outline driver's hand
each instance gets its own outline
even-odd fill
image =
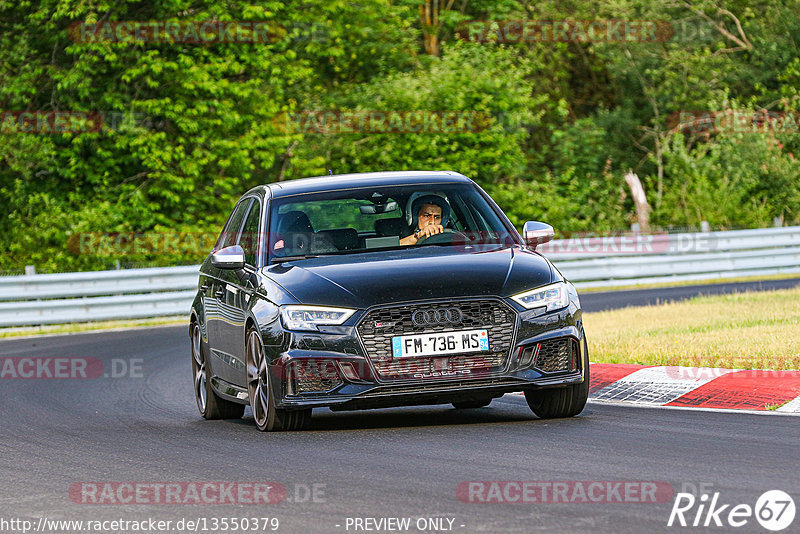
[[[417,234],[416,232],[405,238],[400,239],[400,244],[405,246],[419,243],[432,235],[438,234],[444,232],[444,227],[441,225],[432,224],[434,225],[429,225],[422,229]]]
[[[420,234],[418,239],[424,239],[433,235],[445,232],[444,231],[444,226],[436,224],[432,224],[427,226],[421,230]]]

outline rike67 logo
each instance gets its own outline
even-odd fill
[[[762,494],[756,501],[754,507],[747,504],[732,505],[720,502],[720,493],[716,492],[711,496],[704,492],[698,499],[691,493],[677,493],[667,526],[696,527],[729,527],[738,528],[749,524],[753,517],[764,528],[771,531],[782,531],[791,525],[795,517],[796,509],[794,501],[790,495],[780,490],[770,490]]]

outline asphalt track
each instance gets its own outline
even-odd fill
[[[734,293],[749,291],[763,291],[794,288],[800,286],[800,278],[793,278],[789,279],[693,285],[650,289],[625,290],[591,293],[579,293],[583,310],[588,312],[601,311],[632,306],[643,306],[661,304],[671,301],[680,301],[703,295],[714,295]]]
[[[87,520],[278,517],[280,532],[319,533],[368,532],[354,529],[354,518],[409,517],[413,533],[419,518],[452,518],[452,532],[666,532],[674,497],[655,503],[477,503],[460,501],[456,490],[464,481],[651,481],[667,483],[674,492],[703,487],[708,495],[719,491],[721,503],[754,505],[764,490],[784,489],[800,504],[800,468],[797,452],[800,417],[643,408],[593,403],[576,419],[544,421],[534,417],[521,397],[508,395],[485,408],[459,411],[445,405],[340,413],[315,409],[312,431],[263,434],[255,430],[249,410],[237,421],[203,421],[197,411],[192,392],[188,335],[184,326],[0,341],[0,356],[84,357],[101,359],[105,375],[116,372],[124,376],[87,379],[0,379],[0,522],[14,518]],[[75,483],[104,481],[149,483],[223,481],[278,482],[287,488],[287,499],[278,504],[259,505],[137,504],[77,504],[68,492]],[[743,532],[764,531],[751,517]],[[798,517],[788,531],[797,531]]]

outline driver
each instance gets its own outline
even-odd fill
[[[444,232],[444,227],[447,223],[450,216],[450,207],[447,201],[443,198],[437,195],[425,195],[417,198],[413,201],[411,206],[412,220],[411,228],[414,229],[412,234],[406,237],[400,239],[400,245],[414,245],[430,236]]]

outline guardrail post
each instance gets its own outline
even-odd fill
[[[25,268],[25,275],[35,275],[36,273],[36,271],[35,266],[31,265],[26,265]]]

